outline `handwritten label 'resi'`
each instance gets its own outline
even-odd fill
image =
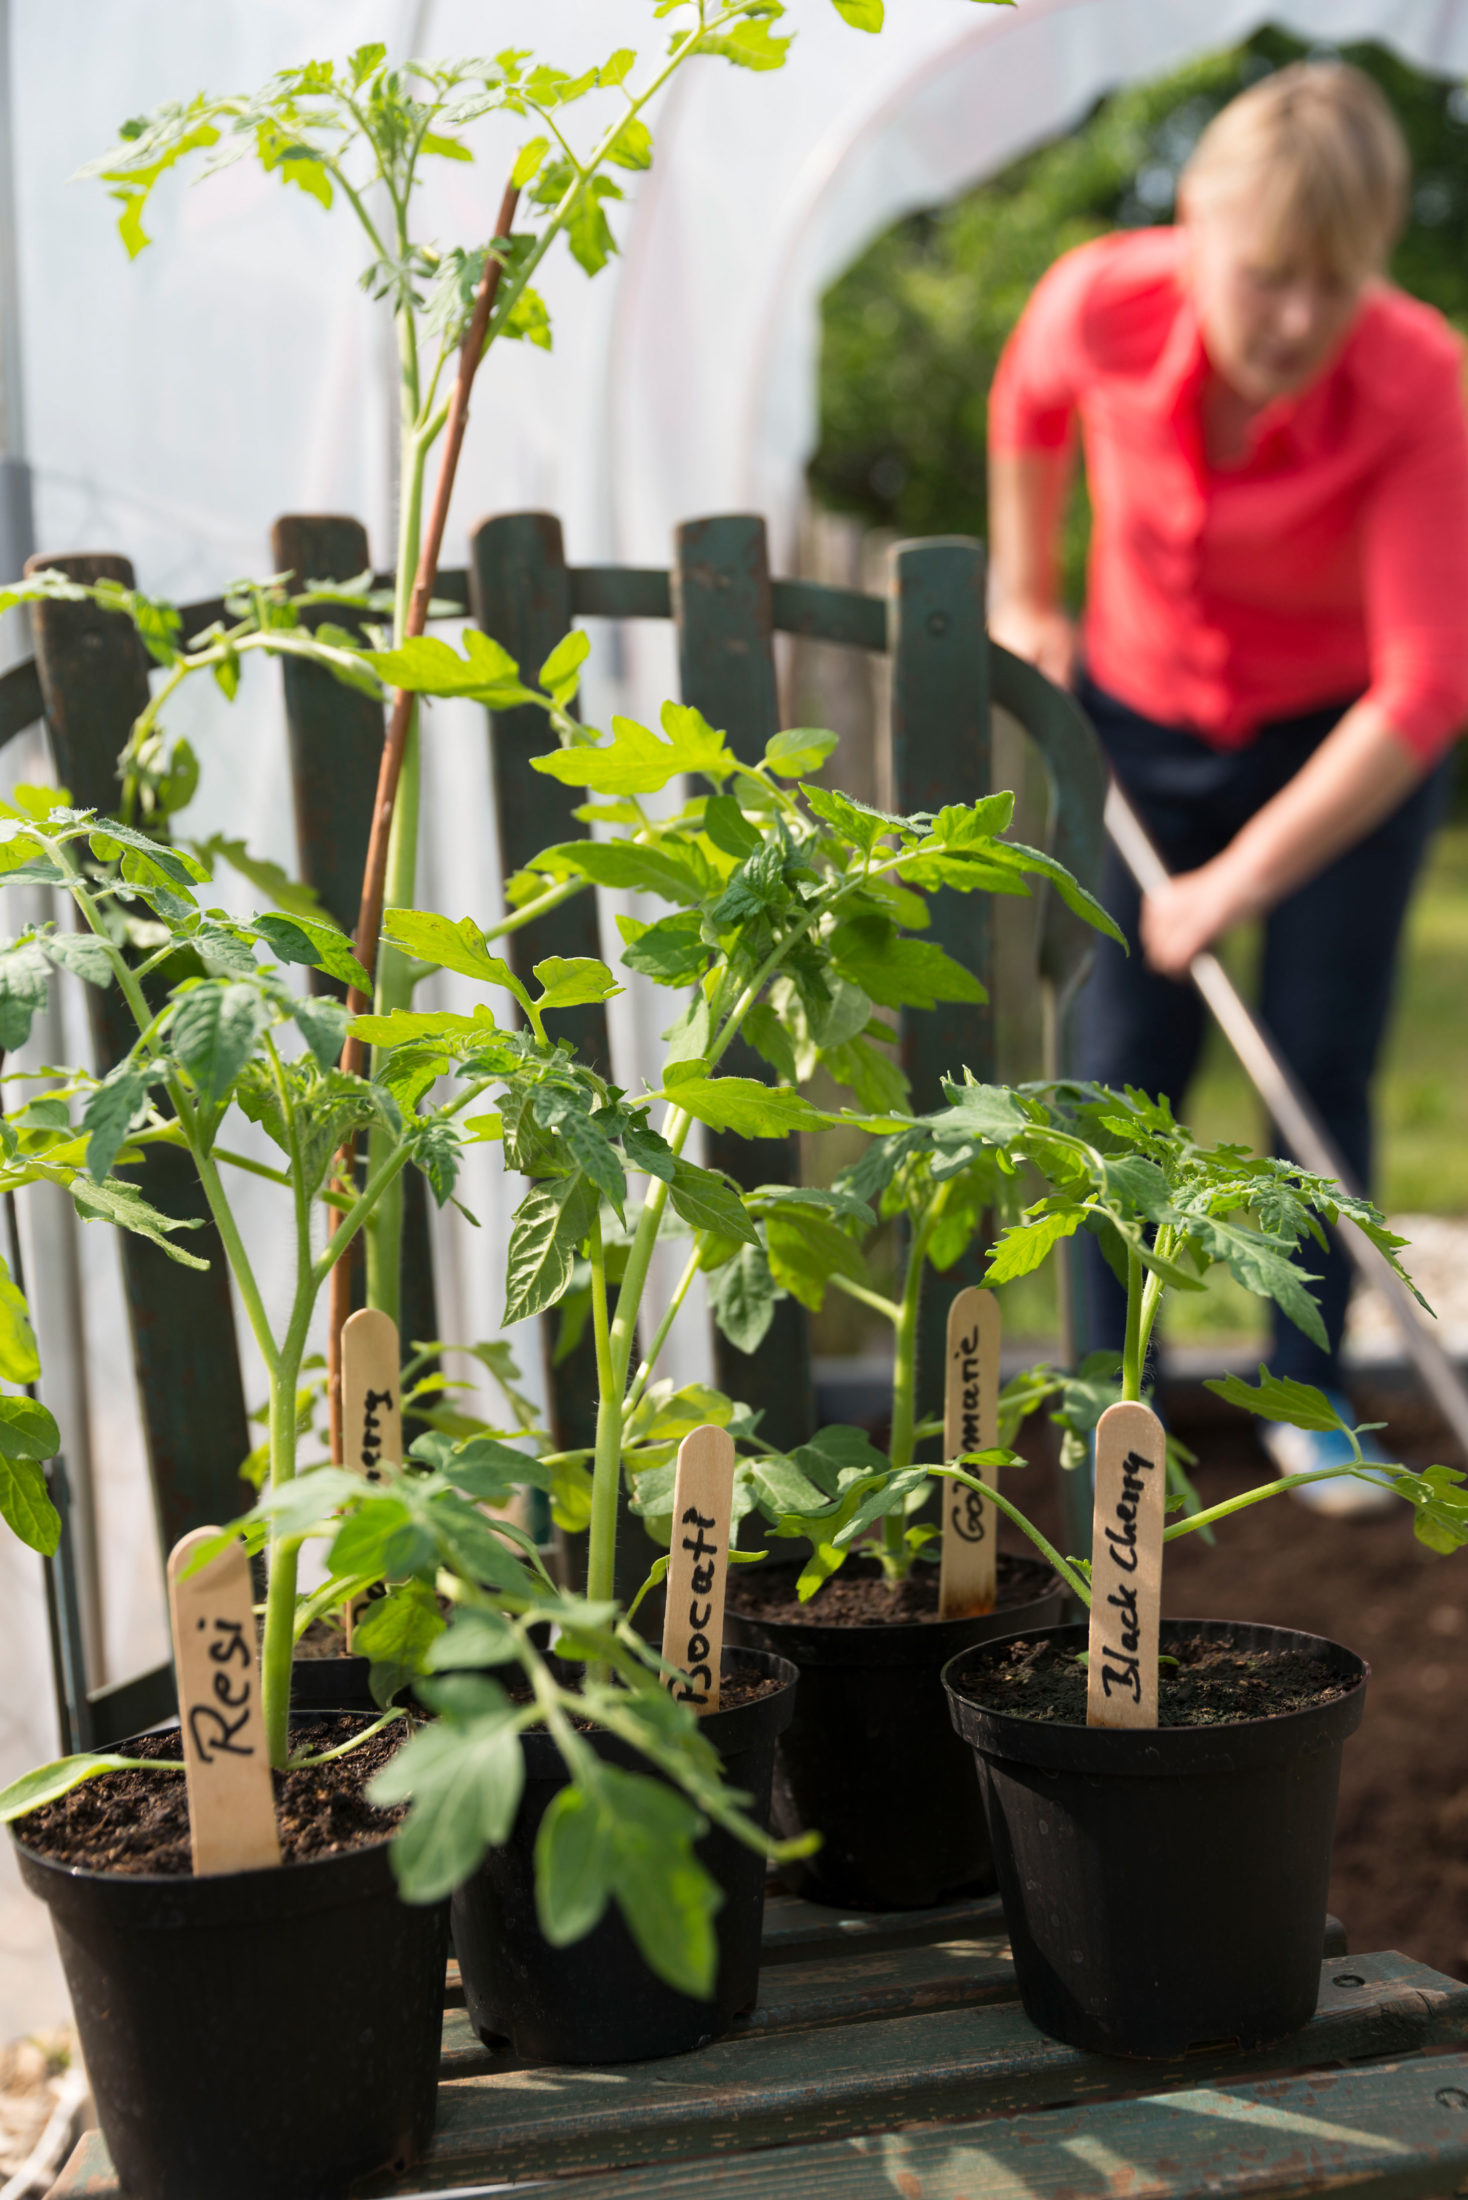
[[[676,1472],[662,1652],[665,1661],[683,1677],[668,1683],[678,1700],[692,1703],[700,1715],[718,1709],[735,1458],[732,1437],[723,1429],[706,1424],[689,1433],[680,1446]]]
[[[169,1603],[195,1874],[206,1875],[276,1866],[280,1860],[273,1787],[265,1740],[250,1567],[242,1542],[236,1541],[195,1573],[185,1572],[195,1552],[220,1532],[207,1526],[192,1532],[173,1547],[168,1566]]]

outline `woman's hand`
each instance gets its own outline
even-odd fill
[[[1234,876],[1228,864],[1226,855],[1190,873],[1179,874],[1144,898],[1140,926],[1141,942],[1147,963],[1155,972],[1175,980],[1185,979],[1192,961],[1234,924],[1257,912],[1259,904],[1244,881]]]
[[[996,607],[990,618],[990,638],[1033,665],[1058,686],[1070,688],[1074,680],[1077,641],[1075,624],[1065,613],[1054,606],[1012,598]]]
[[[1175,877],[1144,898],[1139,930],[1148,966],[1171,979],[1185,978],[1192,959],[1234,924],[1268,910],[1318,874],[1398,807],[1423,775],[1424,763],[1395,733],[1379,707],[1368,696],[1352,707],[1297,773],[1210,863]]]

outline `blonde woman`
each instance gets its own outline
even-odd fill
[[[1103,896],[1132,939],[1131,960],[1104,946],[1083,1010],[1083,1074],[1167,1094],[1181,1110],[1203,1038],[1202,1004],[1185,981],[1190,959],[1242,918],[1265,917],[1262,1015],[1361,1183],[1371,1181],[1370,1082],[1390,1003],[1403,914],[1445,789],[1447,752],[1468,714],[1468,443],[1461,345],[1437,313],[1390,286],[1382,272],[1403,218],[1410,166],[1398,126],[1373,82],[1341,63],[1286,67],[1236,98],[1207,128],[1181,178],[1177,226],[1111,235],[1065,255],[1040,283],[1006,349],[990,400],[995,637],[1080,693],[1113,766],[1175,876],[1142,902],[1115,860]],[[1286,1323],[1275,1340],[1274,1371],[1336,1391],[1350,1269],[1335,1249],[1317,1261],[1328,1352]],[[1094,516],[1085,619],[1078,637],[1057,601],[1057,551],[1079,422]],[[1281,1468],[1330,1465],[1328,1441],[1277,1426],[1265,1438]],[[1092,1278],[1093,1343],[1120,1344],[1119,1298],[1099,1260]],[[1340,1513],[1394,1502],[1359,1482],[1342,1480],[1301,1492]]]

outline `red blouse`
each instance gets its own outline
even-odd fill
[[[1245,746],[1266,722],[1366,692],[1424,762],[1442,753],[1468,718],[1468,425],[1463,396],[1463,346],[1438,313],[1382,281],[1371,285],[1342,352],[1302,395],[1272,403],[1257,416],[1243,463],[1211,471],[1203,453],[1199,398],[1206,365],[1198,321],[1180,277],[1182,234],[1164,227],[1111,235],[1065,254],[1039,283],[1003,354],[990,398],[990,438],[995,451],[1061,449],[1080,419],[1094,516],[1084,635],[1088,666],[1098,684],[1156,721],[1188,726],[1219,749]]]

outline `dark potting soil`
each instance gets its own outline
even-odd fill
[[[728,1591],[729,1608],[757,1620],[850,1627],[938,1620],[939,1569],[933,1565],[916,1567],[906,1580],[889,1588],[878,1561],[849,1561],[804,1604],[795,1592],[800,1569],[792,1564],[743,1569]],[[996,1608],[1002,1610],[1030,1603],[1054,1586],[1056,1578],[1044,1563],[1003,1553],[999,1554]]]
[[[1202,1637],[1169,1640],[1167,1654],[1179,1662],[1160,1664],[1158,1694],[1160,1727],[1211,1726],[1288,1714],[1343,1695],[1353,1684],[1338,1677],[1320,1660],[1303,1651],[1239,1649]],[[986,1708],[1044,1723],[1086,1725],[1087,1673],[1074,1652],[1047,1642],[1015,1639],[985,1655],[978,1651],[967,1670],[963,1694]]]
[[[123,1771],[99,1775],[14,1823],[23,1846],[64,1864],[95,1871],[172,1876],[192,1875],[186,1786],[182,1775]],[[400,1724],[383,1731],[345,1757],[320,1766],[275,1772],[274,1780],[283,1862],[296,1863],[385,1840],[407,1806],[381,1810],[367,1802],[362,1790],[402,1744],[405,1728]],[[291,1746],[323,1750],[347,1740],[363,1723],[351,1716],[292,1725]],[[117,1754],[177,1762],[181,1754],[181,1735],[176,1728],[140,1739]]]
[[[296,1660],[316,1660],[341,1658],[349,1655],[343,1628],[319,1618],[313,1621],[296,1643],[293,1655]]]
[[[776,1677],[767,1675],[753,1668],[737,1668],[721,1677],[720,1710],[730,1710],[764,1698],[778,1691],[784,1684]],[[525,1703],[531,1700],[533,1692],[527,1681],[506,1685],[506,1692],[515,1703]],[[579,1731],[588,1733],[598,1731],[600,1722],[572,1713],[572,1724]]]

